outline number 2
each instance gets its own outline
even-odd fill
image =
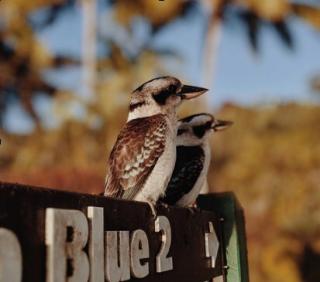
[[[156,257],[156,272],[163,272],[168,271],[173,269],[173,262],[172,257],[167,257],[171,244],[171,230],[170,223],[167,217],[163,216],[158,216],[155,222],[155,232],[160,232],[162,233],[161,240],[162,242],[160,250],[157,256]]]

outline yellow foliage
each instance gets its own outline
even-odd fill
[[[320,142],[320,106],[289,104],[277,106],[249,108],[227,105],[214,115],[220,118],[232,120],[236,123],[229,130],[215,134],[212,140],[212,163],[208,178],[212,191],[231,190],[235,192],[245,210],[247,227],[250,274],[252,281],[263,282],[295,282],[300,281],[298,262],[303,253],[302,248],[309,243],[314,250],[320,252]],[[102,193],[107,157],[118,133],[126,118],[129,88],[134,89],[136,80],[145,81],[144,73],[134,68],[128,73],[135,75],[133,80],[124,81],[120,76],[113,75],[109,85],[108,80],[101,84],[96,102],[88,108],[88,116],[82,121],[70,118],[59,128],[49,131],[35,133],[29,136],[17,136],[1,133],[2,143],[0,151],[0,180],[20,182],[82,192],[93,193]],[[179,115],[183,116],[199,111],[199,105],[187,102]],[[100,119],[100,126],[94,127],[91,123],[94,118]],[[122,102],[115,106],[114,101],[122,95]],[[145,63],[153,58],[146,54]],[[105,111],[103,107],[110,107],[110,112]]]
[[[308,5],[296,3],[293,3],[292,6],[292,10],[294,13],[302,18],[314,27],[315,27],[318,29],[320,29],[320,8],[318,7],[313,7]]]
[[[275,236],[274,237],[271,243],[264,247],[264,251],[260,254],[262,265],[262,270],[264,277],[265,277],[263,281],[268,282],[282,282],[286,281],[291,282],[300,282],[299,272],[297,270],[293,254],[298,254],[301,250],[299,243],[295,241]]]
[[[132,1],[131,0],[116,0],[116,9],[115,11],[116,19],[122,23],[128,26],[134,16],[144,16],[148,18],[150,22],[153,26],[159,26],[164,24],[176,18],[181,12],[186,2],[183,0],[157,1],[141,0]]]
[[[288,0],[249,0],[249,6],[251,10],[255,11],[257,15],[263,19],[270,21],[278,21],[283,19],[287,16],[290,11],[290,6]]]

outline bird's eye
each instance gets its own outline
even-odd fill
[[[154,98],[156,102],[160,105],[164,105],[166,104],[166,100],[167,100],[170,95],[171,97],[171,92],[166,89],[167,90],[163,90],[153,95]]]
[[[176,92],[177,87],[175,87],[177,86],[172,84],[168,87],[168,91],[172,93],[175,92]]]
[[[206,123],[205,126],[206,129],[210,129],[212,125],[212,121],[211,123],[210,121]]]
[[[205,126],[194,126],[193,128],[193,132],[200,140],[203,137],[206,131],[206,130]]]
[[[154,99],[155,99],[158,104],[163,105],[166,103],[167,99],[175,93],[176,93],[177,86],[173,84],[170,85],[164,89],[158,92],[153,94]]]
[[[181,135],[187,131],[186,129],[178,129],[177,135],[179,135],[177,136]]]

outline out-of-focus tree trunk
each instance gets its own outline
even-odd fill
[[[203,86],[204,86],[210,89],[213,86],[215,71],[218,49],[221,37],[222,19],[213,15],[216,13],[212,13],[209,22],[206,35],[203,56],[202,68],[202,72]],[[208,96],[205,97],[208,99]]]
[[[206,9],[210,9],[209,20],[205,40],[202,62],[202,86],[209,88],[209,95],[204,95],[201,101],[205,110],[210,112],[210,104],[209,97],[211,93],[210,89],[212,89],[214,81],[215,69],[216,64],[219,45],[221,37],[223,12],[225,4],[225,0],[219,0],[217,1],[203,2]],[[201,194],[205,194],[209,192],[209,185],[206,183],[201,190]]]
[[[94,99],[95,88],[96,80],[96,34],[97,2],[96,0],[82,0],[83,21],[82,32],[82,78],[83,88],[81,93],[86,101],[93,101]]]

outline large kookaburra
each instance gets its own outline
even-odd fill
[[[172,174],[176,159],[176,145],[177,125],[176,108],[180,105],[183,100],[194,98],[206,92],[208,89],[192,86],[184,85],[177,79],[173,77],[167,76],[158,78],[148,81],[132,92],[127,122],[122,129],[112,150],[109,159],[109,171],[106,179],[105,190],[105,196],[148,202],[151,206],[155,204],[160,196],[164,193]]]

